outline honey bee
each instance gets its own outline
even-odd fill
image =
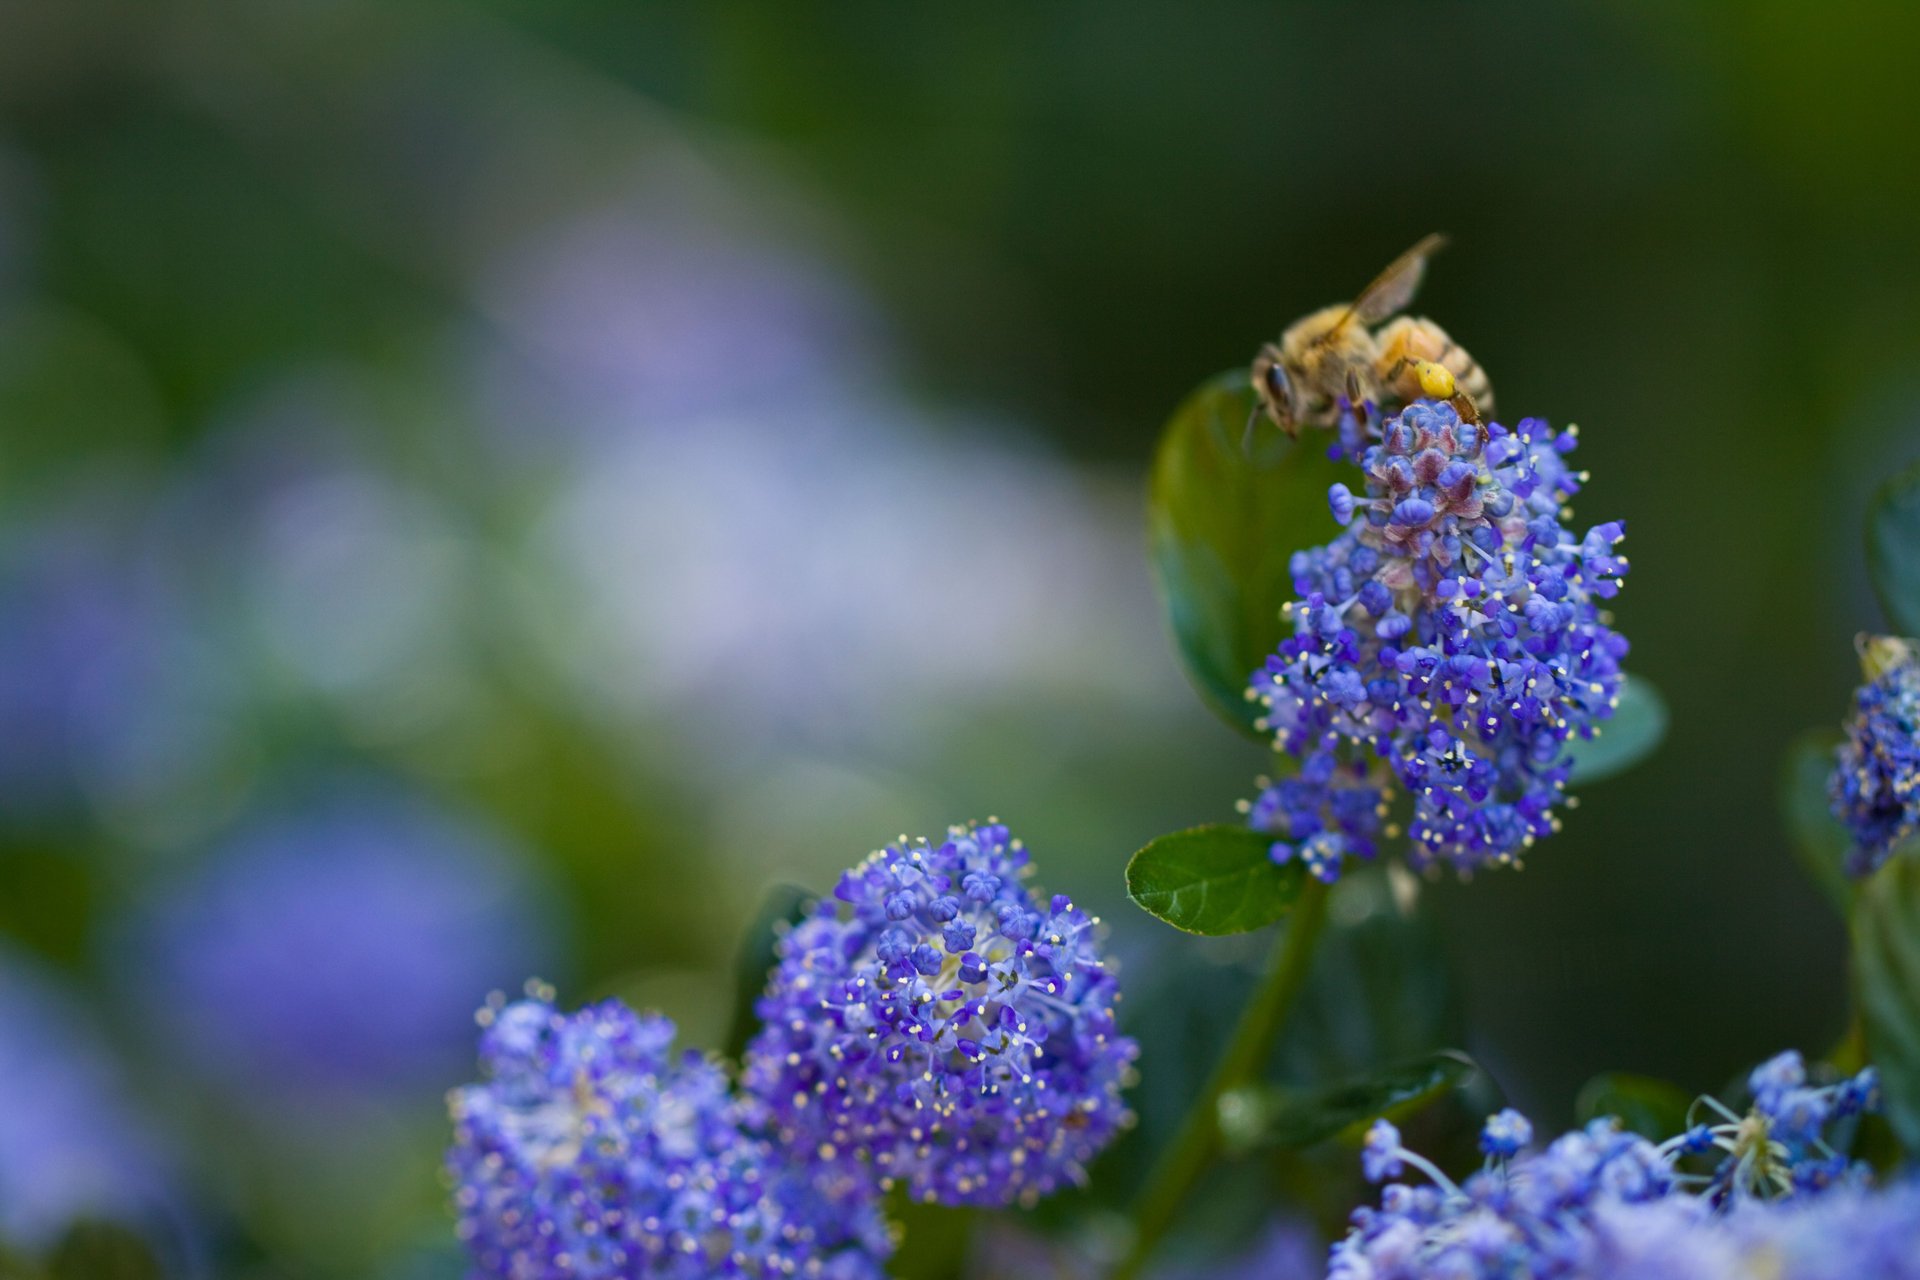
[[[1470,355],[1431,320],[1403,316],[1374,331],[1409,305],[1424,275],[1428,258],[1445,244],[1443,235],[1428,235],[1396,259],[1351,302],[1317,310],[1286,328],[1279,342],[1264,345],[1251,369],[1253,389],[1267,415],[1292,438],[1306,425],[1332,425],[1342,396],[1352,404],[1391,395],[1405,402],[1421,396],[1450,400],[1463,419],[1480,422],[1482,411],[1491,412],[1492,392],[1487,376]]]
[[[1451,401],[1464,420],[1475,421],[1494,412],[1493,392],[1486,371],[1435,322],[1424,317],[1399,316],[1373,335],[1380,352],[1374,369],[1386,392],[1404,402],[1423,396]]]

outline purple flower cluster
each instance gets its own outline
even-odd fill
[[[563,1016],[542,988],[516,1003],[494,1000],[482,1013],[482,1080],[451,1095],[457,1137],[449,1155],[462,1236],[483,1280],[690,1280],[694,1277],[877,1279],[893,1245],[879,1200],[899,1180],[919,1198],[949,1204],[1029,1203],[1082,1171],[1131,1118],[1119,1098],[1138,1050],[1114,1029],[1115,982],[1095,950],[1097,924],[1060,895],[1042,903],[1025,885],[1029,856],[1002,826],[954,827],[940,846],[902,839],[844,875],[833,897],[785,936],[758,1011],[766,1024],[748,1050],[737,1090],[723,1064],[696,1054],[670,1055],[673,1024],[611,1002]]]
[[[752,1099],[734,1094],[723,1066],[696,1054],[671,1055],[674,1025],[658,1015],[637,1015],[613,1000],[566,1016],[552,1007],[550,993],[537,990],[530,999],[483,1009],[482,1081],[450,1096],[457,1134],[448,1160],[455,1181],[459,1230],[480,1276],[495,1280],[657,1280],[698,1280],[705,1277],[817,1277],[821,1280],[879,1280],[891,1246],[889,1230],[866,1184],[785,1162],[764,1132],[764,1113]]]
[[[15,1246],[39,1251],[48,1247],[77,1219],[106,1218],[144,1227],[162,1221],[175,1206],[169,1187],[177,1170],[138,1112],[128,1083],[113,1060],[109,1042],[69,989],[52,974],[11,947],[0,944],[0,1093],[8,1102],[0,1111],[0,1236]]]
[[[1871,1069],[1834,1085],[1811,1086],[1799,1054],[1787,1052],[1756,1069],[1748,1080],[1754,1103],[1743,1117],[1710,1098],[1700,1101],[1719,1117],[1657,1145],[1604,1118],[1561,1136],[1539,1152],[1522,1152],[1533,1136],[1531,1126],[1515,1112],[1504,1111],[1488,1119],[1480,1143],[1488,1158],[1483,1167],[1458,1185],[1426,1159],[1402,1147],[1397,1129],[1382,1119],[1368,1132],[1362,1166],[1370,1181],[1386,1181],[1412,1167],[1427,1177],[1428,1185],[1389,1184],[1378,1207],[1356,1210],[1353,1231],[1332,1249],[1330,1280],[1552,1280],[1642,1274],[1631,1269],[1611,1271],[1623,1235],[1614,1225],[1634,1221],[1637,1209],[1658,1205],[1659,1223],[1689,1221],[1694,1232],[1723,1231],[1723,1224],[1751,1220],[1761,1212],[1746,1206],[1798,1200],[1835,1188],[1864,1186],[1868,1171],[1835,1152],[1824,1140],[1826,1126],[1877,1106],[1877,1086]],[[1920,1235],[1920,1225],[1908,1223],[1909,1237]]]
[[[283,1116],[290,1093],[308,1099],[406,1092],[457,1070],[469,1043],[473,997],[552,960],[551,930],[522,855],[501,830],[387,780],[355,775],[318,780],[295,799],[263,807],[243,822],[207,862],[154,896],[122,932],[116,958],[125,987],[158,1037],[198,1072]]]
[[[951,829],[942,844],[903,840],[877,852],[842,878],[833,896],[781,941],[778,964],[758,1008],[764,1027],[748,1049],[743,1083],[771,1108],[782,1143],[831,1163],[866,1169],[884,1185],[903,1181],[915,1198],[950,1204],[1030,1203],[1063,1183],[1081,1181],[1085,1166],[1131,1119],[1120,1097],[1138,1048],[1114,1028],[1116,982],[1095,950],[1096,923],[1061,894],[1044,900],[1027,888],[1028,854],[1000,825]]]
[[[1277,750],[1300,762],[1295,776],[1270,784],[1246,807],[1253,826],[1276,834],[1275,860],[1301,859],[1320,879],[1335,880],[1346,857],[1373,857],[1395,783],[1412,797],[1408,855],[1415,866],[1450,865],[1461,871],[1514,862],[1536,839],[1554,831],[1570,768],[1569,741],[1592,736],[1618,703],[1627,642],[1610,627],[1601,603],[1616,594],[1628,563],[1614,552],[1624,526],[1609,521],[1576,538],[1562,523],[1583,478],[1564,463],[1577,438],[1530,417],[1512,428],[1463,422],[1446,403],[1420,401],[1382,422],[1370,407],[1344,414],[1337,453],[1360,466],[1364,494],[1337,483],[1328,494],[1333,516],[1346,529],[1328,544],[1296,553],[1291,564],[1297,601],[1286,609],[1296,631],[1249,683]]]
[[[1880,1190],[1858,1183],[1818,1197],[1743,1202],[1722,1213],[1698,1197],[1672,1197],[1651,1203],[1606,1206],[1596,1214],[1591,1280],[1780,1280],[1920,1280],[1920,1183],[1909,1181]]]
[[[1855,693],[1855,705],[1828,784],[1832,813],[1848,827],[1854,839],[1847,870],[1856,877],[1872,873],[1900,845],[1920,830],[1920,657],[1910,642],[1892,637],[1863,637],[1860,646],[1867,681]]]

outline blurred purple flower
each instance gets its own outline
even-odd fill
[[[1594,1280],[1836,1280],[1920,1280],[1920,1183],[1908,1181],[1877,1189],[1859,1181],[1813,1199],[1742,1200],[1723,1216],[1712,1215],[1700,1202],[1683,1199],[1604,1207],[1596,1220],[1597,1251],[1590,1274]]]
[[[1098,495],[1050,460],[914,437],[875,406],[847,407],[833,423],[788,418],[785,433],[725,424],[609,453],[564,491],[533,547],[539,572],[568,601],[545,626],[602,709],[656,702],[725,709],[721,719],[821,736],[860,735],[908,707],[935,705],[1026,679],[1120,685],[1146,667],[1144,656],[1097,627],[1125,589]],[[965,626],[933,624],[959,607]]]
[[[284,378],[231,413],[187,464],[168,498],[165,526],[169,567],[191,590],[210,640],[228,654],[232,676],[255,702],[288,692],[315,696],[347,721],[361,740],[389,741],[443,726],[474,696],[468,637],[474,610],[475,539],[445,501],[379,446],[382,418],[367,389],[352,375],[309,369]]]
[[[194,769],[222,738],[215,698],[179,605],[137,550],[139,535],[103,495],[88,495],[0,531],[0,724],[0,819],[29,822],[95,805],[122,806],[171,785]]]
[[[554,957],[546,911],[514,848],[471,816],[456,814],[392,786],[360,780],[329,787],[315,799],[267,813],[249,822],[188,880],[161,894],[127,933],[121,958],[145,1017],[198,1070],[257,1095],[335,1089],[349,1092],[411,1089],[458,1072],[479,999],[527,972],[550,971]]]
[[[78,1007],[54,980],[17,955],[0,951],[0,1094],[7,1102],[0,1110],[0,1236],[32,1250],[46,1246],[72,1219],[96,1215],[135,1223],[161,1208],[164,1182],[158,1148],[132,1113],[107,1050]]]
[[[1151,634],[1104,623],[1148,606],[1147,585],[1131,554],[1132,484],[1106,486],[1041,450],[1009,444],[1004,424],[940,421],[900,393],[868,300],[845,270],[758,225],[765,207],[696,183],[672,196],[659,188],[580,218],[549,223],[482,266],[473,288],[494,329],[474,335],[475,415],[508,442],[501,474],[524,485],[530,456],[553,470],[510,567],[511,613],[544,666],[591,715],[620,729],[680,719],[685,737],[725,763],[781,746],[897,748],[928,714],[982,697],[1015,698],[1014,685],[1085,688],[1158,710],[1185,705]]]
[[[740,193],[689,195],[690,185],[652,182],[647,193],[542,226],[483,266],[472,288],[478,305],[509,342],[513,358],[486,357],[477,371],[508,411],[504,425],[516,445],[554,445],[553,419],[515,414],[527,395],[558,396],[568,405],[559,439],[584,439],[755,406],[774,407],[874,378],[879,355],[872,309],[847,275],[833,264],[743,222]]]

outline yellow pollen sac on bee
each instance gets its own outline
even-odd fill
[[[1439,364],[1429,361],[1416,361],[1413,366],[1423,394],[1431,398],[1442,399],[1453,397],[1456,390],[1455,378],[1450,370]]]

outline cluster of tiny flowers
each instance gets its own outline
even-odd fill
[[[833,897],[786,936],[759,1012],[764,1028],[749,1047],[743,1081],[775,1114],[781,1142],[813,1154],[823,1166],[840,1162],[867,1169],[885,1185],[903,1181],[916,1198],[951,1204],[1029,1203],[1063,1183],[1083,1180],[1085,1164],[1131,1119],[1120,1093],[1130,1080],[1138,1046],[1115,1030],[1116,983],[1096,951],[1097,924],[1062,895],[1041,900],[1025,886],[1027,851],[999,825],[951,829],[943,844],[904,840],[879,851],[843,877]]]
[[[1826,1126],[1877,1106],[1877,1086],[1871,1069],[1836,1085],[1812,1086],[1798,1053],[1786,1053],[1761,1066],[1751,1075],[1752,1108],[1741,1117],[1710,1098],[1701,1100],[1717,1117],[1657,1145],[1605,1118],[1563,1135],[1538,1152],[1526,1152],[1533,1129],[1518,1113],[1506,1110],[1488,1119],[1481,1137],[1486,1164],[1459,1185],[1418,1154],[1405,1149],[1395,1128],[1382,1119],[1368,1132],[1362,1166],[1370,1181],[1385,1182],[1412,1168],[1427,1177],[1427,1185],[1388,1184],[1377,1207],[1356,1210],[1353,1231],[1333,1247],[1329,1280],[1542,1280],[1605,1275],[1617,1243],[1605,1224],[1632,1207],[1670,1204],[1705,1230],[1714,1230],[1744,1205],[1809,1197],[1835,1187],[1863,1186],[1868,1172],[1827,1145]]]
[[[1597,1213],[1590,1280],[1881,1280],[1920,1280],[1920,1183],[1911,1181],[1880,1189],[1855,1183],[1818,1197],[1744,1201],[1723,1212],[1697,1197],[1674,1197],[1650,1203],[1609,1206]]]
[[[1611,521],[1575,538],[1562,523],[1584,477],[1564,464],[1577,438],[1530,417],[1514,427],[1463,422],[1449,404],[1421,400],[1383,422],[1370,406],[1344,414],[1336,454],[1360,466],[1364,494],[1337,483],[1328,494],[1333,516],[1345,529],[1331,543],[1295,553],[1290,565],[1297,600],[1286,609],[1296,631],[1252,678],[1247,696],[1260,703],[1276,749],[1298,760],[1296,776],[1270,784],[1245,807],[1253,826],[1276,834],[1275,860],[1301,859],[1320,878],[1332,881],[1348,856],[1371,857],[1383,832],[1394,783],[1412,796],[1408,857],[1418,867],[1449,865],[1463,871],[1512,862],[1539,837],[1554,832],[1570,769],[1568,741],[1592,735],[1618,702],[1627,642],[1610,627],[1599,603],[1615,595],[1628,562],[1614,552],[1624,526]]]
[[[1828,783],[1833,814],[1847,825],[1854,839],[1847,870],[1860,877],[1878,868],[1893,850],[1920,830],[1920,657],[1909,642],[1890,637],[1863,638],[1861,649],[1868,681],[1856,691],[1853,710]]]
[[[701,1277],[813,1277],[817,1280],[880,1280],[891,1245],[888,1228],[867,1185],[785,1162],[768,1137],[758,1103],[734,1094],[724,1068],[699,1054],[672,1055],[673,1024],[658,1015],[638,1015],[614,1000],[567,1015],[555,1010],[546,991],[531,998],[482,1010],[482,1082],[456,1090],[450,1100],[457,1134],[448,1158],[461,1234],[479,1277],[489,1280],[696,1280]]]

